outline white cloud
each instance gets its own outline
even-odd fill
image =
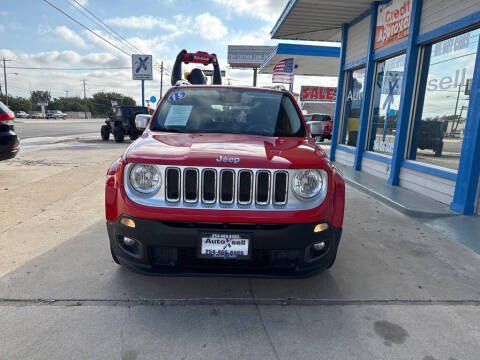
[[[236,32],[231,34],[226,45],[230,44],[235,45],[265,45],[273,42],[271,41],[269,34],[269,29],[271,29],[267,26],[256,31],[248,33],[241,32]]]
[[[81,37],[75,32],[67,27],[62,25],[57,27],[53,30],[53,33],[61,37],[61,38],[79,48],[87,48],[87,45],[83,38]]]
[[[216,17],[207,12],[196,17],[195,21],[196,27],[200,35],[204,38],[210,40],[218,40],[222,38],[227,35],[228,31],[226,27],[219,18]]]
[[[105,22],[110,25],[114,25],[119,27],[133,29],[147,29],[160,28],[169,31],[173,32],[177,30],[176,24],[172,24],[165,19],[148,15],[149,16],[139,16],[121,17],[117,17],[106,19]]]
[[[216,3],[225,6],[229,10],[241,15],[246,15],[261,19],[268,22],[272,22],[276,21],[288,0],[212,0]]]

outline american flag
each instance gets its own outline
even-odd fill
[[[294,62],[295,64],[294,58],[287,58],[289,59],[284,59],[279,62],[274,66],[273,70],[272,83],[284,83],[288,84],[292,83],[294,71]]]

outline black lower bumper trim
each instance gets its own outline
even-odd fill
[[[113,254],[121,263],[128,266],[141,273],[155,275],[177,275],[190,276],[194,275],[282,277],[300,277],[307,276],[330,267],[334,262],[341,234],[341,228],[333,228],[314,234],[313,229],[319,222],[312,224],[235,224],[225,223],[218,224],[186,222],[178,222],[138,219],[129,217],[136,222],[135,228],[129,228],[118,222],[106,223]],[[249,260],[231,259],[206,259],[198,257],[200,242],[200,233],[207,232],[248,233],[251,239],[251,248]],[[313,243],[324,242],[326,246],[321,250],[315,250]],[[125,237],[133,239],[135,244],[126,245]]]

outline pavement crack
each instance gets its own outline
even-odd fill
[[[274,306],[369,306],[471,306],[480,306],[480,299],[440,300],[421,300],[399,299],[386,300],[364,299],[331,299],[281,298],[258,298],[253,296],[248,298],[187,298],[167,299],[163,298],[153,299],[99,299],[92,298],[62,299],[40,298],[23,299],[21,298],[0,298],[0,306],[58,306],[62,307],[85,306],[125,306],[130,308],[134,306],[178,306],[201,305],[251,305]]]
[[[255,307],[255,309],[258,315],[262,325],[264,332],[265,333],[269,343],[275,356],[275,359],[279,360],[280,359],[277,351],[269,332],[264,320],[264,318],[255,296],[251,279],[249,277],[248,281],[251,298]]]

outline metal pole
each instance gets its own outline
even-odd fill
[[[256,87],[257,85],[257,68],[254,68],[253,71],[254,71],[253,76],[253,87]]]
[[[87,106],[86,99],[86,81],[85,79],[81,80],[83,81],[84,97],[84,101],[85,109],[84,114],[86,120],[87,118],[87,114],[86,110]]]
[[[160,89],[160,97],[159,102],[162,98],[163,94],[163,60],[161,63],[161,72]]]
[[[142,101],[142,107],[146,106],[145,105],[144,90],[144,80],[141,80],[141,85]]]
[[[3,59],[4,74],[5,90],[5,94],[6,104],[8,107],[8,89],[7,85],[6,68],[6,61],[7,61],[4,57]]]

